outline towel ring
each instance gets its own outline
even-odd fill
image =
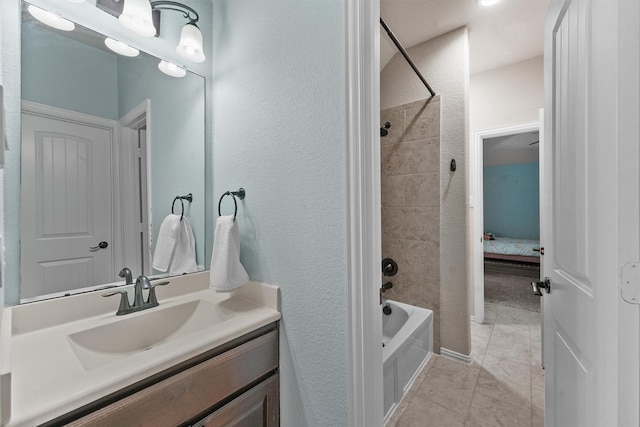
[[[174,210],[175,202],[180,199],[181,205],[181,216],[180,220],[182,221],[182,220],[184,216],[184,204],[183,200],[186,200],[191,203],[193,201],[193,197],[192,193],[190,193],[185,196],[176,196],[173,201],[172,206],[172,214],[174,214]]]
[[[234,202],[234,213],[233,220],[235,221],[237,213],[237,202],[235,196],[229,191],[225,192],[225,194],[224,192],[219,201],[218,208],[218,213],[220,217],[221,215],[221,203],[224,197],[228,195],[231,196]]]
[[[180,220],[181,222],[184,216],[184,203],[182,198],[178,196],[176,196],[172,204],[172,214],[174,214],[174,206],[176,201],[179,200],[180,200],[181,206],[181,215]]]

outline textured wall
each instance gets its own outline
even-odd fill
[[[532,59],[470,76],[470,131],[472,136],[475,131],[499,128],[539,120],[539,109],[543,107],[544,88],[543,83],[543,58],[541,56]]]
[[[281,369],[281,419],[283,427],[328,426],[346,426],[348,421],[347,304],[345,225],[345,73],[344,6],[341,0],[277,0],[266,2],[259,0],[221,0],[214,3],[215,57],[212,94],[214,133],[214,194],[216,202],[224,191],[245,187],[248,197],[239,203],[238,222],[241,233],[241,258],[251,278],[280,285],[282,314],[280,341]],[[226,197],[222,207],[223,215],[233,211],[233,203]]]
[[[484,230],[494,233],[497,237],[508,237],[537,240],[540,238],[539,217],[539,163],[527,163],[486,167],[483,172],[484,178]]]
[[[392,107],[381,112],[381,123],[390,122],[389,134],[381,139],[382,233],[382,258],[393,258],[398,264],[398,274],[392,277],[383,278],[383,281],[392,281],[394,287],[386,292],[385,297],[434,310],[434,351],[439,353],[440,345],[440,115],[440,97]]]
[[[467,156],[469,68],[468,35],[466,28],[461,28],[410,48],[408,52],[429,83],[440,96],[441,109],[440,180],[440,273],[441,282],[440,303],[440,335],[442,347],[466,355],[470,354],[470,338],[468,272],[467,227]],[[399,53],[397,54],[381,72],[381,108],[385,109],[423,99],[428,92]],[[457,170],[450,173],[449,166],[452,159],[456,160]]]

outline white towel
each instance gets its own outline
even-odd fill
[[[214,241],[212,253],[210,275],[210,289],[218,291],[227,292],[243,285],[249,280],[249,276],[240,261],[240,242],[239,229],[232,216],[222,216],[217,219],[214,235]]]
[[[160,228],[153,258],[153,268],[159,271],[168,272],[175,275],[194,272],[198,271],[195,252],[195,240],[191,226],[187,218],[179,215],[170,214],[163,221]]]

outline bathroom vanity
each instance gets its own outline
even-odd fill
[[[279,426],[278,343],[278,287],[251,281],[231,293],[217,293],[208,289],[208,272],[172,277],[170,285],[157,288],[159,307],[116,317],[117,300],[101,297],[101,291],[6,308],[3,318],[3,330],[10,323],[11,338],[2,340],[2,354],[10,354],[10,394],[2,393],[3,406],[12,408],[8,421],[4,410],[2,415],[8,426],[63,425],[227,426]]]

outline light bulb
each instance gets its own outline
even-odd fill
[[[478,0],[478,5],[481,7],[488,7],[493,6],[500,2],[500,0]]]

